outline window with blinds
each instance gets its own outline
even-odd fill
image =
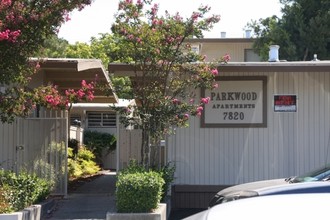
[[[88,112],[87,115],[88,123],[88,127],[115,127],[116,125],[116,115],[115,113],[103,112]]]

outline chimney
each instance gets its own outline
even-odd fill
[[[251,30],[245,30],[245,38],[251,38]]]
[[[269,52],[269,60],[267,61],[272,62],[279,62],[279,50],[280,46],[278,45],[270,45],[269,48],[270,49]]]
[[[221,32],[221,38],[226,38],[226,32]]]

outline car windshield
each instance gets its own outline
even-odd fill
[[[306,182],[315,181],[322,181],[329,180],[330,176],[330,164],[328,164],[318,169],[311,172],[306,173],[306,174],[294,177],[289,180],[292,183]]]

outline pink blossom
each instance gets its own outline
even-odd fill
[[[91,101],[96,97],[92,94],[94,93],[89,93],[88,97],[87,95],[87,100],[90,101]]]
[[[4,7],[6,7],[10,6],[12,2],[10,1],[12,0],[1,0],[1,1],[0,5]]]
[[[142,42],[141,38],[136,38],[137,43],[140,43],[141,45]]]
[[[193,12],[192,16],[191,17],[194,21],[198,19],[198,16],[199,18],[201,14],[198,12]]]
[[[189,114],[185,113],[187,114],[184,114],[184,118],[188,119],[189,118]]]
[[[218,83],[214,83],[216,84],[212,84],[214,85],[212,86],[214,89],[219,87]]]
[[[80,100],[81,99],[85,96],[85,92],[81,89],[77,91],[77,96]]]
[[[202,106],[198,106],[200,107],[197,107],[197,112],[202,112],[204,108]]]
[[[88,86],[87,85],[86,81],[84,80],[81,81],[81,86],[84,87]]]
[[[71,20],[70,15],[69,14],[65,14],[65,22],[67,22]]]
[[[130,40],[134,39],[134,37],[131,33],[129,36],[128,34],[128,39]]]
[[[218,76],[218,70],[216,69],[212,69],[211,71],[212,75],[216,76],[217,74]]]
[[[208,104],[210,100],[210,98],[208,97],[204,98],[202,98],[201,101],[201,103],[206,104]]]
[[[172,100],[173,105],[174,104],[180,104],[180,100],[179,100],[175,98]]]
[[[38,61],[35,67],[36,69],[40,69],[40,63]]]
[[[231,58],[229,54],[226,54],[223,58],[225,62],[228,62]]]

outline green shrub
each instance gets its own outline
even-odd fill
[[[95,157],[94,153],[90,150],[84,147],[81,147],[78,152],[77,157],[78,160],[82,160],[91,161],[95,159]]]
[[[0,178],[1,196],[3,204],[6,204],[3,211],[18,211],[23,209],[31,205],[39,202],[47,198],[51,191],[54,184],[44,179],[40,178],[33,174],[29,174],[25,172],[23,172],[17,175],[13,172],[1,170],[0,173]]]
[[[100,169],[100,168],[96,163],[94,160],[95,156],[91,151],[82,146],[81,146],[76,157],[73,157],[73,150],[72,148],[68,148],[68,169],[69,179],[75,179],[81,177],[85,175],[89,175],[96,174]]]
[[[122,174],[137,173],[146,172],[147,170],[134,159],[131,159],[129,162],[128,166],[121,171]]]
[[[165,199],[170,188],[170,187],[174,180],[174,176],[175,170],[176,169],[175,165],[170,162],[169,161],[166,165],[160,168],[154,168],[150,169],[160,174],[164,181],[164,184],[162,188],[162,196],[161,201],[165,201]],[[124,169],[120,172],[125,174],[132,173],[146,172],[147,170],[141,165],[137,162],[137,160],[132,159],[129,161],[129,165]]]
[[[9,213],[14,212],[14,210],[8,198],[10,197],[6,196],[8,191],[4,186],[0,186],[0,214],[3,213]]]
[[[109,153],[116,149],[116,138],[114,135],[107,133],[95,131],[85,130],[84,133],[84,145],[85,145],[87,149],[91,150],[96,157],[96,161],[100,163],[102,162],[102,153],[104,152]]]
[[[162,188],[164,184],[164,181],[159,173],[152,171],[148,172],[136,173],[120,173],[116,183],[116,187],[117,211],[121,213],[140,213],[151,212],[152,210],[157,208],[160,201],[162,192]]]
[[[165,199],[172,183],[173,183],[174,179],[174,175],[176,167],[170,162],[164,166],[158,170],[158,171],[163,179],[164,179],[164,184],[162,188],[162,197],[161,201],[165,201]]]
[[[73,179],[79,177],[83,175],[82,166],[81,168],[80,162],[75,160],[71,158],[68,158],[68,171],[69,179]]]

